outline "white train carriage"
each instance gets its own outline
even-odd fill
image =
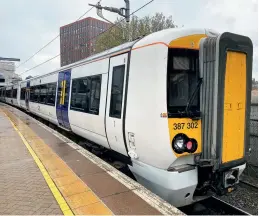
[[[18,106],[18,102],[17,98],[18,94],[18,84],[14,84],[16,85],[10,85],[5,87],[5,102],[12,105],[17,106]]]
[[[198,197],[205,194],[208,190],[213,189],[218,193],[223,193],[237,184],[240,176],[245,167],[244,151],[247,134],[251,85],[252,57],[252,44],[249,38],[229,33],[218,34],[210,30],[200,29],[167,29],[119,46],[60,69],[52,73],[27,80],[20,83],[21,93],[20,106],[66,130],[71,131],[95,143],[120,154],[125,158],[131,171],[139,182],[177,207],[191,204]],[[231,121],[235,121],[235,127],[231,127]],[[6,97],[8,103],[11,99]]]
[[[56,113],[55,102],[56,94],[56,90],[58,74],[57,73],[53,73],[40,77],[31,79],[28,85],[28,80],[26,85],[27,87],[27,93],[25,96],[25,101],[29,99],[29,103],[26,108],[31,112],[52,123],[58,125],[58,123]],[[29,89],[29,93],[28,95],[28,91]]]

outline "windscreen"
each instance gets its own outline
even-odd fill
[[[199,54],[197,50],[175,49],[169,49],[168,68],[168,73],[167,80],[168,78],[167,87],[168,113],[177,113],[182,112],[185,110],[188,103],[191,97],[197,86],[198,81],[199,67]],[[196,111],[199,109],[199,93],[193,99],[190,108],[191,110]]]

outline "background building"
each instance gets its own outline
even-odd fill
[[[22,80],[15,72],[15,64],[14,62],[6,61],[0,61],[0,87],[3,86],[4,86],[8,83],[12,83],[16,82],[20,80]]]
[[[85,58],[93,54],[95,45],[95,41],[96,40],[92,39],[108,28],[110,24],[105,22],[91,17],[87,17],[87,18],[74,22],[64,26],[60,27],[60,49],[61,53],[60,58],[60,62],[61,66],[67,65]]]

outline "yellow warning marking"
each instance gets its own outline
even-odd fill
[[[13,127],[19,135],[21,138],[23,142],[32,156],[34,160],[39,168],[45,180],[53,194],[61,209],[64,215],[74,215],[63,197],[60,193],[56,186],[49,175],[44,166],[39,159],[31,147],[22,134],[17,128],[10,118],[9,116],[4,113],[6,115]]]
[[[76,209],[75,212],[75,214],[79,215],[83,215],[86,212],[88,212],[88,215],[107,215],[109,214],[109,210],[108,212],[107,209],[106,210],[101,202],[96,202],[98,203],[95,203],[91,205],[84,206]]]
[[[95,194],[73,171],[46,143],[33,132],[31,128],[24,124],[20,119],[16,117],[7,110],[5,114],[9,119],[16,130],[19,134],[26,142],[26,143],[34,153],[41,163],[37,166],[44,168],[43,173],[47,173],[48,175],[47,179],[50,179],[49,187],[53,190],[54,193],[59,192],[56,198],[60,205],[60,208],[64,209],[63,213],[67,214],[80,212],[80,214],[87,215],[91,214],[94,212],[104,215],[110,215],[114,214],[111,211]],[[68,205],[70,208],[66,209]],[[99,209],[95,209],[99,206]],[[63,196],[62,198],[61,193]]]

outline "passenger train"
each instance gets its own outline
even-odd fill
[[[232,190],[239,183],[239,178],[246,166],[245,155],[245,144],[248,140],[249,113],[250,109],[253,46],[251,41],[248,37],[227,32],[219,33],[209,29],[194,29],[177,28],[163,30],[124,44],[87,58],[44,75],[38,76],[0,89],[1,100],[30,112],[60,127],[66,131],[70,131],[98,145],[117,153],[123,157],[137,181],[175,206],[179,207],[191,204],[209,192],[223,194]]]

